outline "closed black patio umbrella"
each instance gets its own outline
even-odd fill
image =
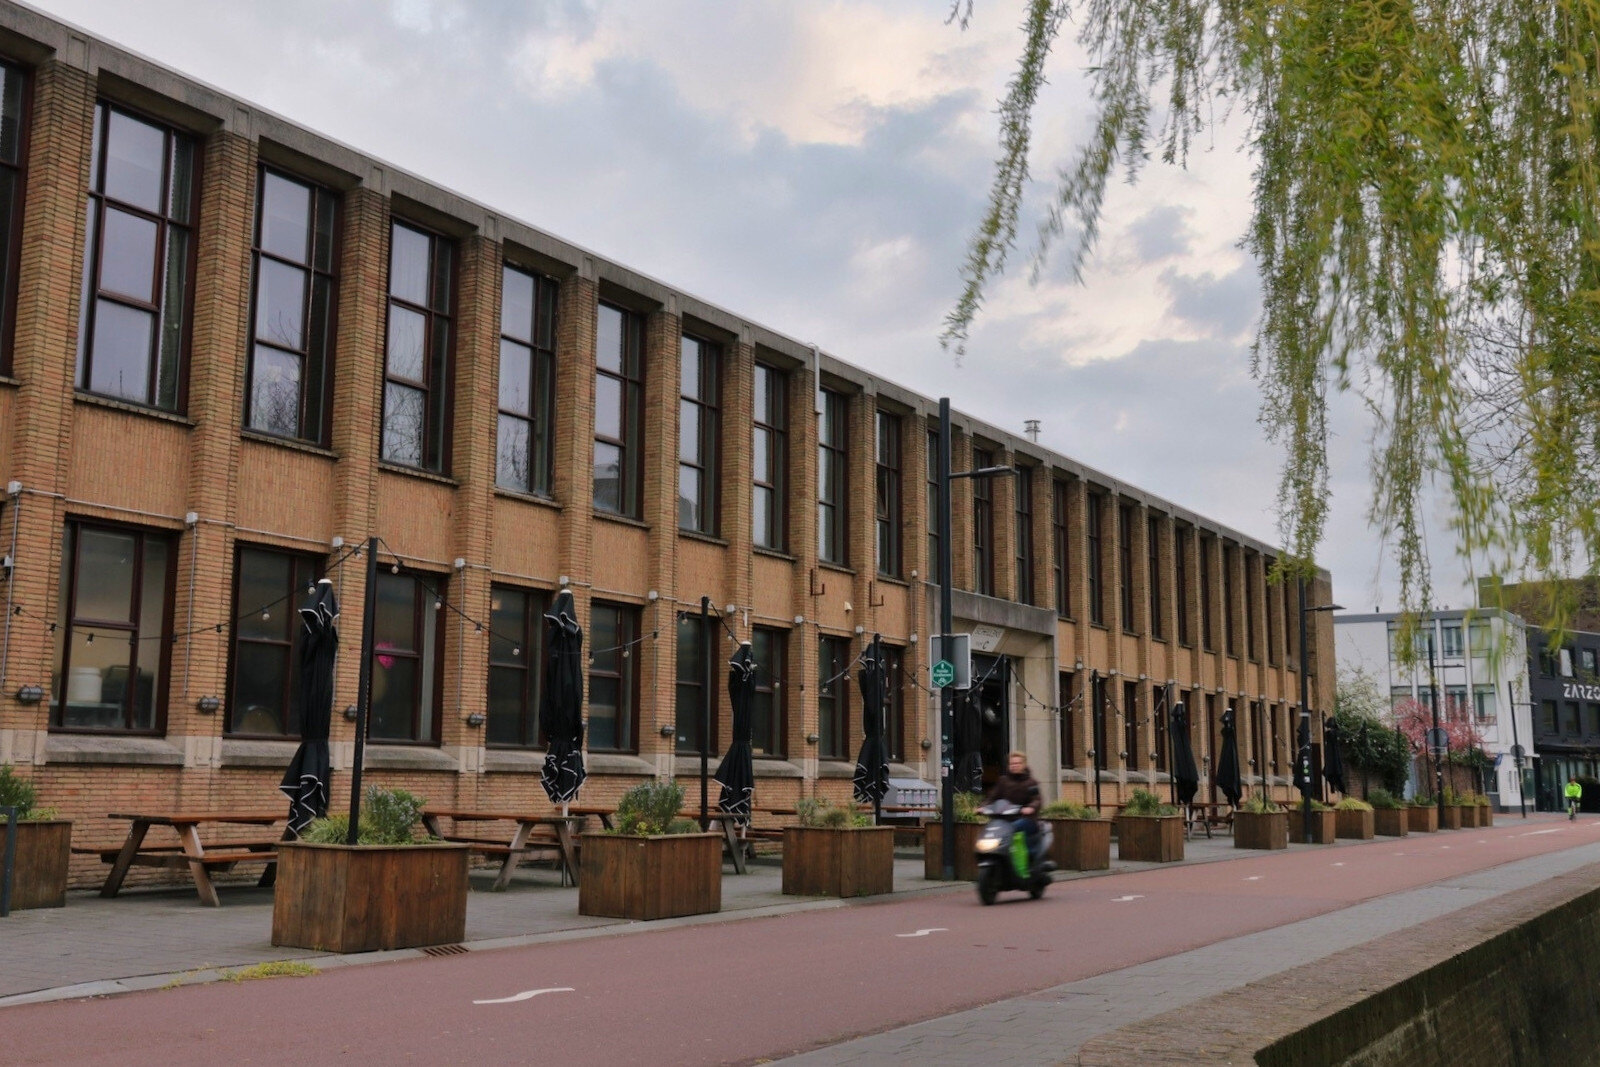
[[[753,791],[752,718],[757,666],[754,661],[750,641],[741,643],[729,663],[728,689],[732,714],[732,737],[730,745],[714,776],[721,785],[718,809],[734,816],[741,825],[749,824]]]
[[[299,656],[299,700],[301,708],[301,742],[279,787],[289,797],[288,839],[298,838],[314,819],[326,815],[331,775],[329,742],[334,684],[334,668],[339,639],[336,623],[340,611],[330,580],[322,579],[315,587],[306,605],[300,609],[301,641]]]
[[[957,694],[953,710],[954,747],[953,788],[959,792],[981,792],[983,787],[983,769],[981,747],[981,727],[980,690],[975,686]]]
[[[1192,748],[1188,715],[1184,704],[1180,701],[1173,705],[1169,721],[1169,732],[1171,739],[1172,761],[1172,775],[1176,788],[1179,802],[1186,807],[1192,803],[1198,790],[1199,776]]]
[[[1346,792],[1346,779],[1340,746],[1340,736],[1336,723],[1330,718],[1324,726],[1324,744],[1323,777],[1334,790],[1342,794]]]
[[[875,635],[863,656],[858,678],[863,701],[863,724],[864,738],[853,777],[854,795],[859,801],[874,805],[876,817],[881,815],[880,807],[889,785],[888,755],[884,721],[885,693],[887,686],[886,669],[879,636]]]
[[[577,622],[574,602],[571,592],[563,589],[546,615],[546,655],[545,676],[540,709],[540,727],[546,738],[547,753],[541,776],[541,783],[552,802],[565,806],[575,798],[586,775],[582,750],[583,728],[581,713],[583,698],[583,634]]]
[[[1239,759],[1233,710],[1229,709],[1222,715],[1222,742],[1217,764],[1215,783],[1227,798],[1231,805],[1237,806],[1242,798],[1243,790],[1239,767]]]

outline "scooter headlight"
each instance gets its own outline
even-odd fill
[[[977,843],[976,847],[979,852],[993,852],[1000,848],[1001,842],[996,838],[980,838]]]

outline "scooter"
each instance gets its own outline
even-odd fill
[[[1048,822],[1039,822],[1033,854],[1029,854],[1025,835],[1015,822],[1022,811],[1018,806],[997,800],[977,809],[991,818],[980,832],[977,842],[977,887],[979,898],[984,905],[992,905],[1000,891],[1026,891],[1032,899],[1040,899],[1051,882],[1051,872],[1056,866],[1048,857],[1053,836]]]

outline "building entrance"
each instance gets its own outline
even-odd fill
[[[972,658],[973,684],[971,696],[976,702],[980,714],[981,734],[980,750],[983,764],[983,787],[986,793],[1005,768],[1011,747],[1009,701],[1011,663],[1009,657],[974,654]]]

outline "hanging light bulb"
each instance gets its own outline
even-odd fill
[[[443,604],[442,599],[436,599],[434,607],[436,611],[442,610]]]
[[[393,563],[391,567],[391,573],[397,575],[399,574],[400,570],[400,565],[398,561]]]
[[[271,617],[270,610],[267,608],[262,608],[261,615],[262,621],[270,621]]]
[[[514,646],[512,653],[514,657],[521,655],[521,650],[520,645],[516,645],[518,646]]]
[[[86,644],[92,644],[94,641],[95,635],[93,632],[89,632],[86,639]]]

